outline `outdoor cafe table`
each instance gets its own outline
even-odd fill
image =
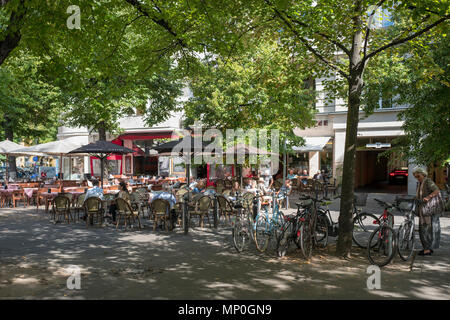
[[[49,210],[49,205],[52,200],[60,193],[56,192],[47,193],[49,192],[47,192],[43,192],[45,193],[40,193],[40,196],[44,198],[45,200],[45,210],[47,214]],[[37,208],[38,210],[38,205]]]

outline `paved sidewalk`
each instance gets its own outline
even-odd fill
[[[304,260],[298,250],[292,252],[287,258],[278,259],[272,249],[262,255],[252,247],[239,255],[232,246],[231,229],[194,228],[189,235],[184,235],[181,231],[169,232],[158,230],[154,233],[148,221],[143,231],[123,231],[110,227],[86,229],[85,223],[65,224],[51,224],[43,210],[18,208],[20,209],[0,209],[0,299],[43,299],[282,299],[450,299],[450,217],[441,218],[442,237],[440,249],[431,257],[417,257],[413,272],[409,268],[409,263],[401,262],[399,258],[381,271],[381,290],[367,290],[367,268],[369,264],[364,251],[355,248],[351,261],[343,260],[334,256],[334,241],[330,241],[330,247],[316,252],[309,262]],[[66,287],[69,275],[66,268],[76,264],[81,270],[81,290],[70,290]],[[373,198],[392,201],[396,195],[369,194],[366,210],[376,213],[382,213]],[[336,200],[330,207],[336,222],[340,202]],[[396,225],[402,220],[398,215]]]

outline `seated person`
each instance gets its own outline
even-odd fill
[[[170,209],[172,209],[176,203],[176,197],[170,192],[170,188],[169,185],[165,184],[163,184],[163,191],[159,193],[158,193],[152,197],[151,202],[152,202],[157,199],[161,199],[166,200],[170,203]]]
[[[308,177],[309,178],[308,172],[305,168],[302,173],[302,174],[297,177],[300,181],[298,182],[301,182],[306,185],[307,181]]]
[[[205,192],[206,188],[206,182],[204,180],[200,180],[194,187],[192,191],[195,194],[201,193]]]
[[[195,179],[191,181],[189,185],[189,189],[192,190],[197,186],[198,183]]]
[[[313,179],[318,180],[319,180],[323,181],[323,177],[321,171],[317,171],[317,172],[313,177]]]
[[[292,179],[296,179],[297,177],[297,176],[294,172],[294,170],[290,169],[289,172],[288,176],[287,174],[287,179],[291,180]]]
[[[120,192],[116,194],[116,198],[121,198],[128,202],[130,204],[131,204],[131,200],[129,192],[127,186],[126,182],[120,182],[119,187]],[[116,218],[117,206],[114,202],[110,207],[109,212],[111,214],[112,218],[112,222],[114,223],[116,222]]]
[[[231,193],[232,196],[235,196],[237,192],[241,192],[242,191],[240,187],[240,185],[238,181],[235,181],[232,186]]]
[[[101,199],[103,199],[103,189],[99,187],[99,182],[98,180],[94,180],[93,179],[92,184],[93,187],[87,191],[85,196],[84,201],[91,197],[97,197]]]
[[[284,196],[289,195],[292,189],[291,182],[289,179],[286,179],[285,182],[278,192],[275,194],[282,196]]]
[[[93,197],[97,197],[103,200],[103,189],[101,188],[99,188],[99,181],[97,180],[93,180],[92,183],[93,187],[91,189],[87,190],[84,200],[84,204],[88,198]],[[80,218],[84,220],[86,219],[86,216],[84,216]]]
[[[257,189],[258,191],[257,184],[256,180],[252,179],[251,178],[248,184],[245,188],[246,193],[247,192],[250,192],[254,194],[256,194]]]
[[[270,189],[267,187],[266,186],[264,179],[265,178],[259,178],[258,185],[257,183],[257,188],[259,191],[261,195],[266,195],[270,194]]]

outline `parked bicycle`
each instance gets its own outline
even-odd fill
[[[367,251],[368,258],[371,263],[380,267],[384,266],[391,262],[397,252],[397,236],[395,230],[393,229],[394,221],[394,215],[389,211],[397,206],[377,199],[373,199],[377,201],[384,209],[383,213],[380,218],[380,225],[373,231],[368,240]]]
[[[311,200],[312,202],[306,209],[301,221],[299,232],[300,238],[300,247],[303,254],[306,259],[311,258],[313,247],[322,247],[326,246],[328,239],[328,223],[324,214],[318,214],[318,204],[324,200],[308,196],[306,197],[300,197],[300,200]]]
[[[276,242],[278,242],[278,238],[280,234],[281,229],[285,221],[285,217],[282,211],[279,210],[279,204],[280,200],[284,199],[286,195],[281,195],[281,194],[277,196],[275,191],[273,191],[272,196],[272,212],[269,216],[268,206],[265,206],[264,210],[259,212],[256,217],[254,227],[253,225],[255,242],[258,251],[263,252],[267,249],[270,240],[275,239]]]
[[[418,215],[419,206],[424,202],[418,199],[414,199],[411,209],[404,209],[399,206],[395,206],[400,212],[404,213],[405,218],[403,222],[401,223],[397,233],[398,239],[398,253],[400,257],[404,262],[410,259],[413,253],[415,246],[415,235],[416,231],[415,219],[415,215]]]
[[[236,193],[236,200],[234,204],[234,208],[236,211],[236,216],[233,225],[232,233],[234,246],[238,252],[242,252],[245,248],[247,244],[253,240],[253,223],[252,214],[248,207],[244,206],[242,196],[240,193]]]

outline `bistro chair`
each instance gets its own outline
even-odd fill
[[[304,192],[305,192],[311,195],[312,195],[314,185],[314,181],[316,180],[309,178],[307,180],[306,186],[305,184],[303,188]]]
[[[125,229],[127,228],[127,221],[129,221],[130,227],[132,226],[135,220],[136,217],[138,221],[139,230],[140,229],[142,228],[139,216],[139,212],[134,210],[133,209],[130,203],[125,200],[121,198],[117,198],[116,200],[117,210],[117,220],[116,229],[118,228],[120,221],[120,217],[124,217],[124,221]]]
[[[226,180],[223,180],[224,184],[224,188],[227,189],[232,189],[232,184],[234,183],[230,180],[228,179],[224,179]]]
[[[158,223],[158,221],[164,221],[164,225],[167,232],[169,228],[168,221],[170,221],[170,204],[167,200],[161,199],[157,199],[153,201],[152,200],[150,207],[150,211],[152,216],[154,220],[153,231],[155,231]]]
[[[25,208],[27,205],[27,200],[23,189],[18,189],[20,190],[15,190],[12,192],[11,199],[13,206],[13,208],[16,208],[16,205],[17,201],[23,201],[23,204]]]
[[[299,182],[297,178],[295,178],[290,180],[291,182],[292,191],[295,191],[299,193],[300,191],[300,187]]]
[[[334,177],[330,177],[332,178],[329,178],[327,183],[326,185],[326,189],[327,195],[328,197],[328,192],[332,192],[333,193],[333,197],[336,193],[337,187],[336,183],[336,179]]]
[[[222,192],[225,188],[224,180],[220,179],[217,179],[215,183],[216,183],[216,192],[218,193],[222,193]]]
[[[314,197],[319,197],[319,195],[323,195],[324,191],[324,185],[321,181],[317,180],[313,180],[312,187],[312,188],[311,192]]]
[[[84,201],[84,209],[86,220],[86,227],[88,228],[89,225],[92,220],[93,223],[95,215],[96,216],[98,221],[100,220],[101,225],[103,222],[103,214],[102,201],[100,198],[96,197],[90,197]]]
[[[277,180],[275,180],[272,185],[273,187],[276,191],[280,190],[280,189],[282,186],[283,185],[282,182],[281,182]]]
[[[244,208],[250,212],[252,211],[253,201],[254,194],[250,192],[245,192],[242,197],[243,203]]]
[[[209,196],[205,195],[204,195],[200,197],[196,200],[196,201],[194,210],[190,211],[190,216],[199,216],[200,221],[199,226],[203,228],[203,224],[204,216],[206,215],[209,225],[211,228],[210,217],[209,219],[209,214],[211,207],[212,200]]]
[[[144,216],[144,208],[149,206],[148,205],[148,198],[147,194],[143,194],[140,192],[135,191],[131,193],[130,194],[131,206],[133,210],[143,214],[141,215]]]
[[[71,218],[73,221],[73,217],[71,216],[70,207],[70,199],[67,197],[63,195],[57,195],[52,201],[52,211],[53,219],[56,223],[56,216],[58,216],[58,223],[61,215],[62,217],[62,214],[69,225]]]
[[[79,220],[79,216],[80,212],[84,211],[84,201],[86,194],[83,194],[79,195],[71,208],[70,207],[71,212],[76,213],[77,215],[77,220]]]
[[[183,208],[184,202],[184,195],[189,191],[186,189],[179,189],[176,193],[175,195],[176,201],[174,208],[176,213],[178,217],[178,223],[181,227],[181,216]]]
[[[234,215],[235,211],[232,202],[227,199],[224,195],[217,195],[218,205],[219,214],[224,217],[226,221],[227,216],[229,221],[230,223],[231,221],[230,216]]]

